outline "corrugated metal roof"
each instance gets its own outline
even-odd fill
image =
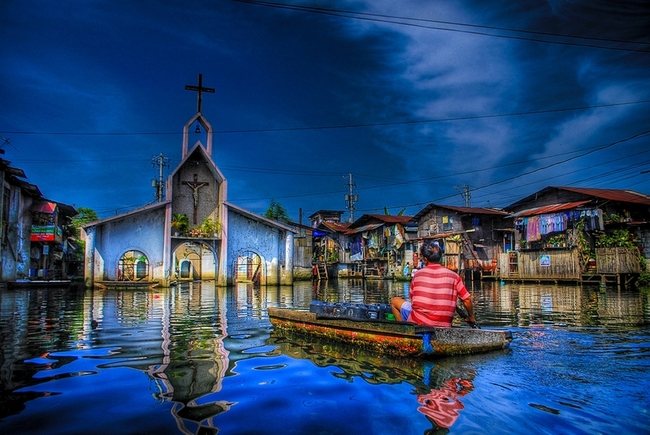
[[[560,189],[574,192],[595,197],[612,201],[632,203],[646,205],[650,205],[650,197],[636,192],[627,190],[607,189],[584,188],[572,187],[557,187]]]
[[[591,201],[587,200],[579,201],[542,206],[520,211],[512,215],[515,217],[519,217],[534,216],[538,215],[555,213],[561,211],[566,210],[570,210],[584,205]]]
[[[165,201],[158,202],[141,207],[121,214],[112,216],[95,221],[87,223],[81,226],[84,229],[97,226],[102,225],[108,222],[125,218],[125,217],[130,216],[146,211],[154,210],[154,209],[165,206],[172,201],[167,200]]]
[[[508,213],[502,210],[490,208],[486,208],[466,207],[443,205],[431,203],[426,206],[416,214],[412,219],[417,220],[434,208],[447,209],[461,214],[478,215],[493,215],[506,217]]]
[[[630,190],[610,189],[583,188],[579,187],[567,187],[549,186],[528,196],[523,198],[504,208],[511,211],[534,204],[540,198],[551,196],[560,197],[561,191],[578,195],[572,195],[571,199],[589,199],[610,201],[643,205],[650,206],[650,196]]]
[[[374,224],[370,224],[362,226],[361,227],[348,229],[347,234],[354,234],[362,232],[369,231],[375,229],[385,224],[382,223],[372,223]]]
[[[347,223],[331,222],[327,221],[323,221],[320,225],[325,227],[330,230],[336,232],[345,232],[349,226],[351,224]]]
[[[385,223],[397,223],[406,224],[412,220],[412,216],[397,216],[377,214],[370,214],[366,216],[379,220]]]
[[[486,208],[466,207],[454,206],[450,206],[444,205],[446,206],[437,206],[441,208],[444,208],[462,213],[469,214],[482,214],[499,215],[504,216],[508,213],[501,210]]]
[[[350,224],[350,230],[360,227],[369,223],[377,223],[377,220],[383,224],[400,224],[405,225],[410,222],[414,218],[411,216],[396,216],[381,214],[365,214],[360,217]]]

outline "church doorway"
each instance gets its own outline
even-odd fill
[[[146,255],[140,251],[134,250],[129,250],[121,256],[118,262],[118,268],[117,272],[118,280],[123,281],[139,281],[148,279],[150,274],[149,265],[149,261]]]
[[[175,275],[178,280],[202,280],[215,279],[217,272],[217,260],[215,252],[207,243],[201,242],[182,242],[174,251],[173,256],[173,260]]]
[[[254,285],[258,285],[264,280],[264,265],[261,256],[252,251],[244,251],[238,255],[235,261],[233,277],[235,283],[253,283]]]

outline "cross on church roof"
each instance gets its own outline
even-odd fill
[[[198,94],[197,108],[197,112],[200,113],[201,111],[202,96],[202,92],[215,93],[215,88],[202,87],[202,74],[198,74],[198,86],[192,85],[186,85],[184,90],[196,91]]]

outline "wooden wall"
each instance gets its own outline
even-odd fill
[[[624,248],[596,248],[596,273],[601,274],[628,273],[640,273],[641,269],[639,253],[638,249]]]
[[[581,268],[577,249],[556,249],[545,251],[521,251],[499,254],[499,277],[505,279],[573,280],[580,281],[585,270]],[[591,273],[600,274],[639,274],[641,270],[638,250],[627,248],[596,248],[596,270]]]
[[[499,263],[499,276],[503,278],[533,279],[548,280],[581,280],[581,270],[578,258],[577,250],[566,249],[568,250],[536,251],[523,251],[517,252],[517,263],[515,269],[510,265],[511,261],[510,253],[500,254]]]

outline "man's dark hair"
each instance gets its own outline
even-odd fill
[[[438,243],[433,240],[425,240],[420,250],[420,255],[424,258],[429,262],[436,263],[440,263],[442,259],[442,252],[441,248]]]

